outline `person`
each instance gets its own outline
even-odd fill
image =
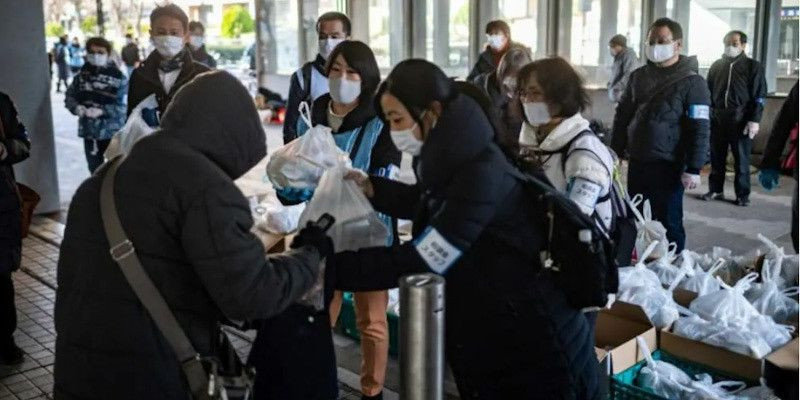
[[[792,176],[795,180],[795,187],[792,200],[792,218],[791,235],[795,252],[799,251],[798,246],[798,189],[797,185],[798,175],[798,163],[797,159],[798,139],[798,83],[796,82],[786,99],[773,126],[771,134],[764,152],[758,178],[762,187],[768,191],[772,191],[778,186],[780,173]],[[787,163],[781,163],[787,141],[794,150],[794,158]]]
[[[317,280],[321,260],[332,253],[332,241],[314,224],[302,229],[292,243],[292,250],[278,256],[267,256],[260,240],[251,231],[253,221],[248,203],[234,182],[266,156],[266,137],[249,93],[235,77],[222,70],[197,76],[178,91],[163,118],[160,131],[141,140],[122,162],[116,175],[115,198],[122,227],[132,243],[142,265],[200,356],[207,357],[218,350],[216,340],[223,320],[245,321],[275,316],[304,295]],[[188,390],[176,355],[142,305],[109,252],[100,211],[100,189],[108,163],[79,187],[71,203],[58,263],[58,285],[55,308],[56,348],[54,379],[54,398],[173,399],[185,398]]]
[[[67,40],[67,36],[65,35],[60,37],[58,42],[54,46],[52,50],[57,68],[57,86],[56,93],[61,93],[61,83],[63,82],[65,90],[68,86],[69,72],[69,53]]]
[[[614,60],[610,77],[608,84],[608,90],[609,100],[616,104],[619,102],[626,87],[631,73],[638,67],[637,56],[634,49],[627,47],[627,39],[624,35],[618,34],[609,39],[609,51]]]
[[[516,96],[518,71],[532,60],[531,52],[527,47],[515,44],[511,46],[501,59],[496,70],[479,75],[473,82],[477,86],[492,100],[493,108],[497,111],[500,131],[499,138],[501,143],[506,146],[512,146],[516,141],[522,126],[521,114],[515,110],[511,100]]]
[[[84,141],[84,148],[89,171],[93,173],[104,161],[104,153],[110,142],[113,135],[124,126],[126,118],[126,110],[125,97],[127,93],[127,79],[123,72],[110,60],[112,46],[106,39],[99,37],[92,37],[86,41],[87,55],[87,62],[73,79],[66,93],[65,100],[65,106],[73,114],[79,116],[78,127],[78,134]]]
[[[329,91],[328,79],[324,72],[329,56],[337,45],[350,38],[352,28],[350,20],[346,15],[338,12],[327,12],[320,16],[316,23],[316,31],[318,35],[318,53],[316,59],[306,63],[292,75],[288,98],[288,103],[284,122],[283,133],[284,143],[288,143],[297,137],[296,129],[300,113],[298,108],[301,102],[313,103],[315,100]]]
[[[505,21],[499,20],[494,20],[487,23],[485,30],[487,37],[487,44],[485,49],[479,56],[477,61],[470,72],[466,80],[471,82],[478,76],[484,73],[494,71],[498,65],[502,57],[509,48],[512,42],[511,39],[510,27]]]
[[[748,206],[750,202],[750,158],[753,138],[759,133],[759,125],[763,112],[767,88],[763,67],[760,63],[745,54],[748,38],[744,32],[735,30],[727,33],[723,40],[725,48],[722,58],[713,63],[707,75],[708,87],[711,93],[711,172],[709,178],[709,191],[700,198],[705,201],[725,199],[723,191],[725,180],[728,149],[733,153],[734,163],[734,183],[736,199],[735,203],[740,206]]]
[[[151,28],[150,33],[152,43],[155,49],[133,73],[130,79],[127,103],[128,107],[128,116],[140,102],[152,94],[156,95],[160,114],[163,114],[178,89],[198,74],[209,71],[208,67],[194,60],[186,45],[188,38],[188,18],[181,8],[174,4],[169,4],[154,8],[150,15]]]
[[[330,93],[320,96],[311,107],[311,124],[331,127],[334,140],[339,148],[350,155],[353,168],[387,178],[392,178],[399,174],[401,155],[394,145],[382,120],[376,114],[373,102],[374,93],[380,81],[380,71],[374,55],[368,45],[358,41],[345,41],[337,46],[330,55],[325,71],[330,83]],[[280,381],[276,378],[266,391],[271,394],[265,398],[298,399],[336,399],[336,376],[335,359],[330,328],[337,321],[342,302],[342,292],[336,292],[329,306],[329,313],[316,311],[309,307],[297,306],[276,318],[265,322],[257,337],[251,357],[256,363],[258,375],[269,377],[284,377]],[[355,293],[355,311],[362,347],[361,388],[363,399],[381,399],[389,351],[387,315],[388,294],[386,290]],[[301,191],[302,196],[298,197],[297,192],[289,189],[281,189],[276,192],[283,202],[294,203],[308,199],[312,194],[308,191]],[[301,136],[307,132],[310,126],[301,118],[298,122],[297,132]],[[382,220],[394,231],[397,222],[383,215]],[[389,232],[386,245],[396,242],[396,232]],[[287,327],[298,326],[297,333],[288,335],[292,338],[287,340]],[[312,377],[323,378],[327,381],[314,385],[309,381]],[[293,341],[300,337],[303,342],[288,346],[287,341]],[[298,355],[298,348],[304,348],[308,356]]]
[[[709,147],[709,116],[710,96],[706,81],[697,73],[698,65],[696,57],[681,55],[683,33],[680,24],[668,18],[659,18],[649,27],[646,49],[647,64],[634,71],[616,110],[613,127],[612,148],[621,157],[626,154],[629,159],[628,172],[628,190],[631,195],[640,194],[650,201],[654,219],[663,223],[667,231],[668,241],[676,243],[679,252],[684,248],[686,239],[683,223],[683,195],[685,189],[693,190],[701,184],[699,172],[705,163]]]
[[[141,60],[140,54],[140,50],[138,46],[134,40],[132,34],[129,33],[125,35],[126,44],[121,51],[121,58],[125,64],[127,77],[131,77],[134,69],[138,66]]]
[[[402,219],[413,219],[413,241],[389,247],[376,247],[338,253],[327,263],[336,289],[352,291],[370,291],[396,287],[400,277],[412,273],[433,272],[446,277],[445,306],[445,353],[462,399],[516,399],[529,397],[599,399],[596,360],[587,319],[567,302],[565,295],[542,269],[538,248],[545,234],[530,218],[535,211],[519,173],[496,142],[496,130],[491,121],[491,104],[474,85],[450,80],[439,67],[425,60],[412,59],[399,63],[378,89],[375,102],[378,115],[390,126],[392,139],[400,150],[415,157],[417,184],[409,185],[384,178],[353,173],[346,175],[361,186],[377,211]]]
[[[189,43],[193,59],[205,65],[211,69],[215,69],[217,65],[216,60],[206,51],[205,42],[205,29],[203,24],[198,21],[193,21],[189,23],[189,30],[190,34]]]
[[[75,76],[84,64],[84,50],[81,45],[78,37],[74,37],[72,43],[68,46],[69,60],[69,65],[71,76]]]
[[[23,351],[16,345],[13,334],[17,326],[17,315],[15,307],[15,296],[12,272],[20,268],[22,250],[22,217],[20,199],[18,195],[13,166],[29,158],[31,145],[24,125],[19,121],[17,111],[11,99],[7,94],[0,92],[0,225],[3,233],[0,237],[0,363],[8,365],[23,363]]]

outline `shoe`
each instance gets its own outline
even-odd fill
[[[361,399],[364,400],[383,400],[382,392],[376,395],[372,396],[362,395]]]
[[[746,207],[750,205],[750,202],[748,197],[744,196],[745,197],[740,197],[736,199],[736,203],[737,205],[742,207]]]
[[[717,193],[709,191],[709,192],[700,196],[699,198],[704,201],[719,200],[724,200],[724,194],[722,193]]]
[[[14,365],[21,364],[24,359],[24,352],[13,342],[3,347],[2,351],[0,351],[0,363],[7,365]]]

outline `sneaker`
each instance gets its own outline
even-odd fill
[[[24,356],[23,358],[24,353],[16,344],[12,342],[4,347],[0,353],[0,363],[7,365],[15,365],[23,363]]]
[[[741,197],[737,198],[736,203],[737,205],[742,207],[746,207],[750,205],[750,202],[748,197],[744,196],[745,197]]]
[[[723,193],[719,193],[711,192],[711,191],[707,193],[700,196],[699,198],[704,201],[719,200],[724,200],[724,195]]]

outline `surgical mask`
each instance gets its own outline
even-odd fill
[[[181,37],[169,35],[160,35],[152,38],[153,45],[162,57],[166,59],[170,59],[176,56],[183,50],[184,46],[183,38]]]
[[[742,48],[735,46],[727,46],[725,50],[725,55],[732,58],[738,57],[742,52]]]
[[[107,65],[108,61],[108,55],[106,54],[98,54],[94,53],[92,54],[87,54],[86,58],[87,62],[95,66],[100,67]]]
[[[488,43],[491,48],[495,50],[500,50],[504,47],[506,43],[506,39],[504,35],[500,34],[497,34],[493,35],[488,35],[487,38]]]
[[[666,61],[670,59],[674,56],[674,46],[672,43],[667,44],[646,45],[645,51],[647,59],[654,63],[661,63]]]
[[[548,123],[551,119],[548,108],[546,103],[542,102],[524,102],[523,105],[524,112],[527,120],[530,125],[536,126]]]
[[[320,55],[327,60],[330,55],[337,45],[341,43],[347,39],[330,38],[326,38],[328,39],[323,39],[318,41],[319,51]]]
[[[191,35],[190,38],[190,43],[193,47],[197,49],[203,46],[204,44],[204,37],[199,35]]]
[[[342,78],[329,78],[329,91],[332,99],[336,102],[342,104],[350,104],[357,100],[361,92],[361,81],[353,81]]]
[[[391,130],[390,135],[396,147],[402,152],[408,153],[413,156],[418,156],[421,152],[423,142],[415,137],[413,133],[414,129],[419,125],[416,122],[410,129],[402,130]]]

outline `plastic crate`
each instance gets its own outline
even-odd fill
[[[647,388],[636,386],[636,380],[642,367],[646,365],[646,361],[644,360],[626,370],[613,376],[611,380],[611,387],[609,395],[609,399],[618,400],[671,400],[657,395]],[[677,358],[661,350],[656,350],[652,355],[654,359],[669,362],[688,374],[693,377],[698,374],[705,373],[709,374],[715,382],[722,380],[732,380],[743,381],[748,384],[748,387],[757,384],[737,377],[732,376],[702,365]]]
[[[356,340],[360,340],[360,335],[356,323],[356,319],[354,305],[353,294],[346,291],[343,295],[342,305],[337,325],[345,335]],[[399,324],[399,316],[387,312],[387,317],[389,336],[389,355],[398,356]]]

